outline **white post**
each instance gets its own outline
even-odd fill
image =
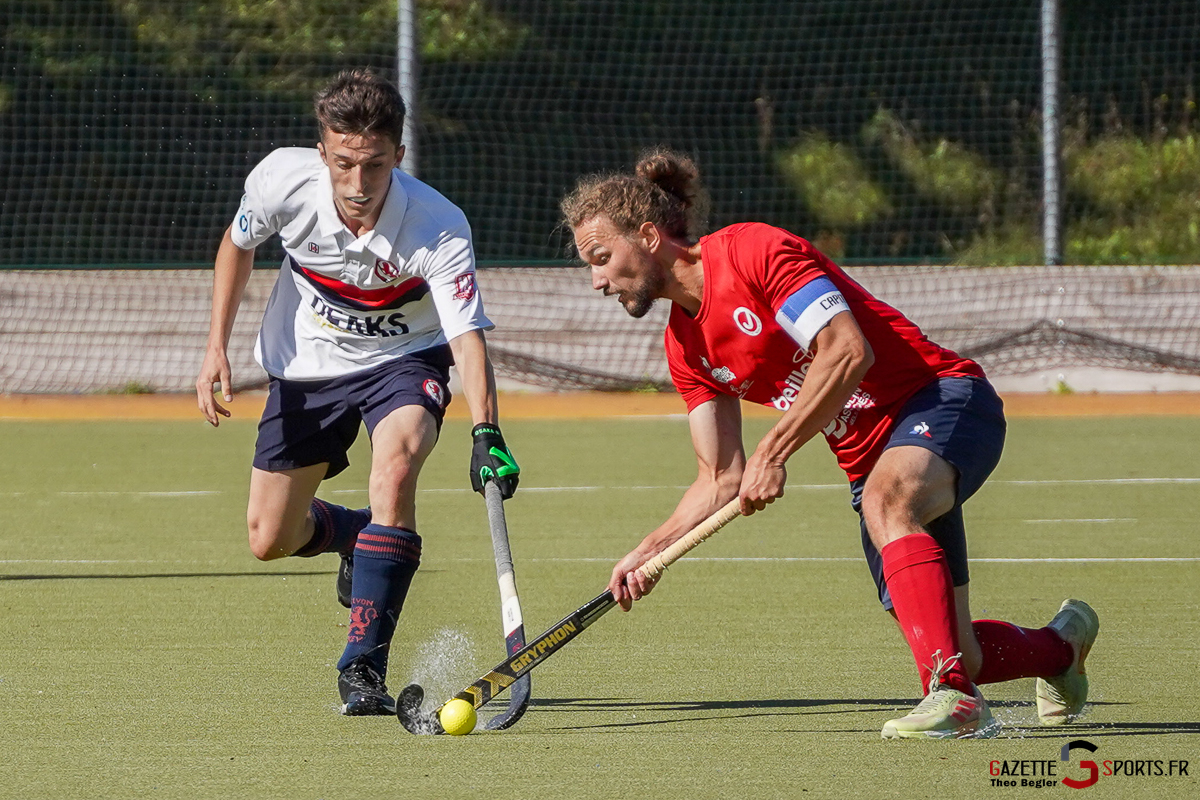
[[[406,114],[402,138],[402,142],[406,149],[401,166],[407,173],[416,177],[418,173],[418,139],[417,132],[418,106],[417,102],[419,54],[415,12],[415,0],[397,0],[398,22],[397,63],[398,87],[406,107]]]
[[[1061,265],[1063,260],[1062,237],[1063,230],[1062,213],[1062,202],[1060,92],[1061,40],[1059,0],[1042,0],[1041,10],[1042,46],[1042,98],[1043,208],[1043,230],[1044,260],[1046,265]]]

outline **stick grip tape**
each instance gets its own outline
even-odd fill
[[[656,579],[672,564],[703,541],[711,536],[740,514],[740,498],[736,497],[727,504],[668,547],[661,553],[640,567],[639,571],[648,578]]]

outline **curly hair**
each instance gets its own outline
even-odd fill
[[[601,215],[607,216],[622,234],[631,235],[649,220],[673,238],[696,240],[703,231],[709,206],[707,194],[701,186],[698,167],[691,158],[664,148],[656,148],[642,153],[632,175],[623,173],[606,173],[585,176],[561,202],[560,207],[565,224],[573,230],[586,221]]]

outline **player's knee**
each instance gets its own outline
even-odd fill
[[[279,545],[283,537],[277,521],[268,520],[251,512],[247,517],[248,537],[249,548],[254,557],[262,561],[267,561],[285,557],[291,554]]]
[[[919,527],[914,518],[909,504],[903,501],[902,493],[877,489],[873,491],[869,488],[863,493],[862,506],[863,514],[871,540],[879,548],[897,539],[918,531]]]
[[[408,460],[397,459],[387,463],[373,465],[369,481],[369,490],[373,506],[377,498],[384,503],[393,498],[397,501],[415,496],[415,488],[417,471]]]

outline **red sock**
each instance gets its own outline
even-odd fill
[[[1071,665],[1074,655],[1072,646],[1064,640],[1051,628],[1027,629],[1006,622],[991,620],[975,620],[972,625],[983,654],[982,665],[975,680],[978,685],[1029,677],[1053,677],[1062,673]]]
[[[923,693],[927,693],[936,651],[940,651],[942,660],[947,660],[960,652],[957,634],[956,610],[951,575],[941,546],[925,532],[905,536],[884,546],[881,551],[884,576],[897,618],[918,666]],[[960,659],[941,675],[941,682],[967,694],[973,693],[973,687]]]

